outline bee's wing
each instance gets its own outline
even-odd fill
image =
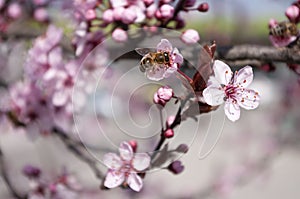
[[[154,48],[136,48],[135,51],[139,54],[143,56],[151,52],[156,52],[156,49]]]

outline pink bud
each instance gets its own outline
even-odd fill
[[[181,34],[181,39],[184,43],[189,44],[193,44],[197,43],[200,39],[200,37],[197,31],[193,29],[189,29],[185,31],[184,31],[182,35]]]
[[[177,152],[186,153],[188,152],[189,148],[186,144],[180,144],[176,149]]]
[[[132,148],[133,152],[136,152],[137,146],[137,142],[135,140],[131,140],[128,142]]]
[[[162,14],[161,14],[160,10],[156,10],[155,15],[155,16],[157,19],[161,19],[162,18]]]
[[[9,17],[14,18],[15,18],[15,19],[20,17],[22,13],[22,9],[20,5],[20,4],[17,3],[13,3],[9,5],[8,9],[8,13]]]
[[[184,27],[185,25],[185,21],[181,18],[177,18],[176,21],[176,29],[180,29]]]
[[[159,104],[163,106],[165,106],[166,103],[172,98],[174,94],[172,89],[167,86],[162,86],[164,87],[160,87],[156,93],[155,92],[154,97],[153,99],[154,103]]]
[[[22,171],[25,176],[32,178],[38,178],[40,176],[41,172],[41,170],[37,167],[32,166],[30,165],[26,165],[23,169]]]
[[[126,24],[130,24],[134,22],[137,17],[136,11],[135,13],[134,10],[129,8],[128,8],[126,9],[125,9],[123,13],[122,22]]]
[[[157,6],[154,4],[153,4],[147,8],[146,11],[146,15],[148,18],[152,18],[155,14],[157,9]]]
[[[173,129],[167,129],[164,133],[164,137],[167,138],[172,138],[174,135],[174,133]]]
[[[109,10],[105,10],[103,13],[102,18],[104,21],[104,22],[109,23],[113,22],[114,18],[114,11],[111,9],[107,9]]]
[[[182,165],[181,161],[177,160],[173,162],[168,166],[169,171],[170,171],[175,174],[179,174],[180,173],[184,170],[184,166]]]
[[[168,117],[166,122],[166,126],[169,128],[173,123],[174,122],[176,117],[173,115],[172,115]]]
[[[165,4],[161,6],[159,10],[160,10],[161,16],[164,18],[169,18],[173,17],[174,11],[174,7],[172,7],[172,6],[168,4]]]
[[[117,28],[113,31],[112,36],[112,37],[115,41],[120,42],[124,42],[128,39],[127,32],[120,28]]]
[[[288,17],[291,22],[297,22],[299,19],[300,11],[298,7],[294,5],[289,6],[286,10],[285,15]]]
[[[96,11],[93,9],[89,9],[85,14],[86,19],[88,20],[92,20],[96,18]]]
[[[209,8],[209,7],[208,3],[201,3],[198,7],[198,11],[203,12],[207,12]]]
[[[49,16],[47,10],[43,8],[39,8],[35,10],[34,13],[34,18],[38,21],[39,21],[43,22],[48,20],[49,18]]]
[[[120,21],[123,17],[123,13],[125,10],[125,8],[123,7],[118,7],[114,9],[113,12],[113,16],[115,20]]]

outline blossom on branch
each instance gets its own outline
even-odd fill
[[[174,93],[173,94],[173,89],[167,86],[162,86],[164,87],[160,87],[157,92],[154,93],[154,95],[153,100],[155,104],[159,104],[163,106],[165,106],[168,101],[173,97]]]
[[[104,155],[103,162],[109,169],[104,182],[104,186],[108,188],[114,188],[119,186],[123,183],[128,186],[133,190],[139,192],[143,185],[142,178],[137,174],[146,170],[150,165],[150,156],[145,153],[134,153],[132,147],[129,143],[124,141],[120,145],[119,150],[120,156],[114,153],[108,153]]]
[[[252,90],[247,88],[251,83],[253,79],[253,72],[251,66],[246,66],[233,74],[229,66],[222,61],[216,60],[213,66],[214,76],[211,76],[208,81],[208,86],[203,92],[203,96],[206,103],[212,106],[217,106],[221,104],[225,101],[225,105],[224,108],[226,116],[232,121],[237,121],[240,117],[240,107],[248,110],[257,108],[259,104],[260,97],[256,91]]]

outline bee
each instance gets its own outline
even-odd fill
[[[137,48],[135,49],[137,53],[143,56],[143,57],[141,60],[139,68],[141,72],[145,72],[147,70],[154,70],[154,71],[158,69],[168,67],[170,64],[170,53],[166,51],[157,52],[156,50],[147,48]]]
[[[271,28],[269,34],[275,36],[285,37],[294,36],[298,36],[298,29],[296,24],[291,22],[284,21],[279,23],[275,26],[276,27]]]

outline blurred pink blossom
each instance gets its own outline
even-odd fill
[[[211,76],[208,81],[208,86],[203,92],[203,96],[206,103],[212,106],[217,106],[221,104],[225,101],[225,105],[224,108],[226,116],[232,121],[237,121],[240,117],[240,107],[249,110],[254,109],[258,107],[260,98],[257,92],[253,90],[247,88],[251,83],[253,79],[253,72],[251,66],[246,66],[238,71],[236,71],[234,75],[229,66],[222,61],[216,60],[213,66],[214,76]]]
[[[297,6],[293,5],[290,6],[286,9],[285,14],[291,22],[293,22],[298,23],[300,19],[300,10]]]
[[[159,9],[160,12],[162,17],[165,18],[169,19],[169,18],[173,17],[174,11],[174,7],[168,4],[163,4],[165,5],[162,5]]]
[[[128,38],[127,33],[127,32],[120,28],[116,28],[112,33],[112,37],[115,41],[119,42],[123,42],[127,41]]]
[[[136,173],[142,172],[150,166],[150,156],[145,153],[136,153],[135,155],[131,146],[128,142],[121,142],[119,149],[120,156],[114,153],[108,153],[104,155],[103,162],[109,169],[104,182],[104,186],[108,188],[114,188],[121,185],[125,181],[131,189],[135,191],[139,192],[143,186],[142,178]]]
[[[38,21],[44,22],[48,20],[49,18],[49,16],[47,10],[44,8],[39,8],[35,10],[34,13],[34,18]]]
[[[193,29],[190,29],[186,30],[182,33],[181,38],[182,41],[187,44],[193,44],[197,43],[200,39],[200,37],[197,31]]]
[[[22,14],[22,9],[20,4],[18,3],[13,3],[9,5],[8,10],[8,14],[10,17],[15,19],[20,17]]]

